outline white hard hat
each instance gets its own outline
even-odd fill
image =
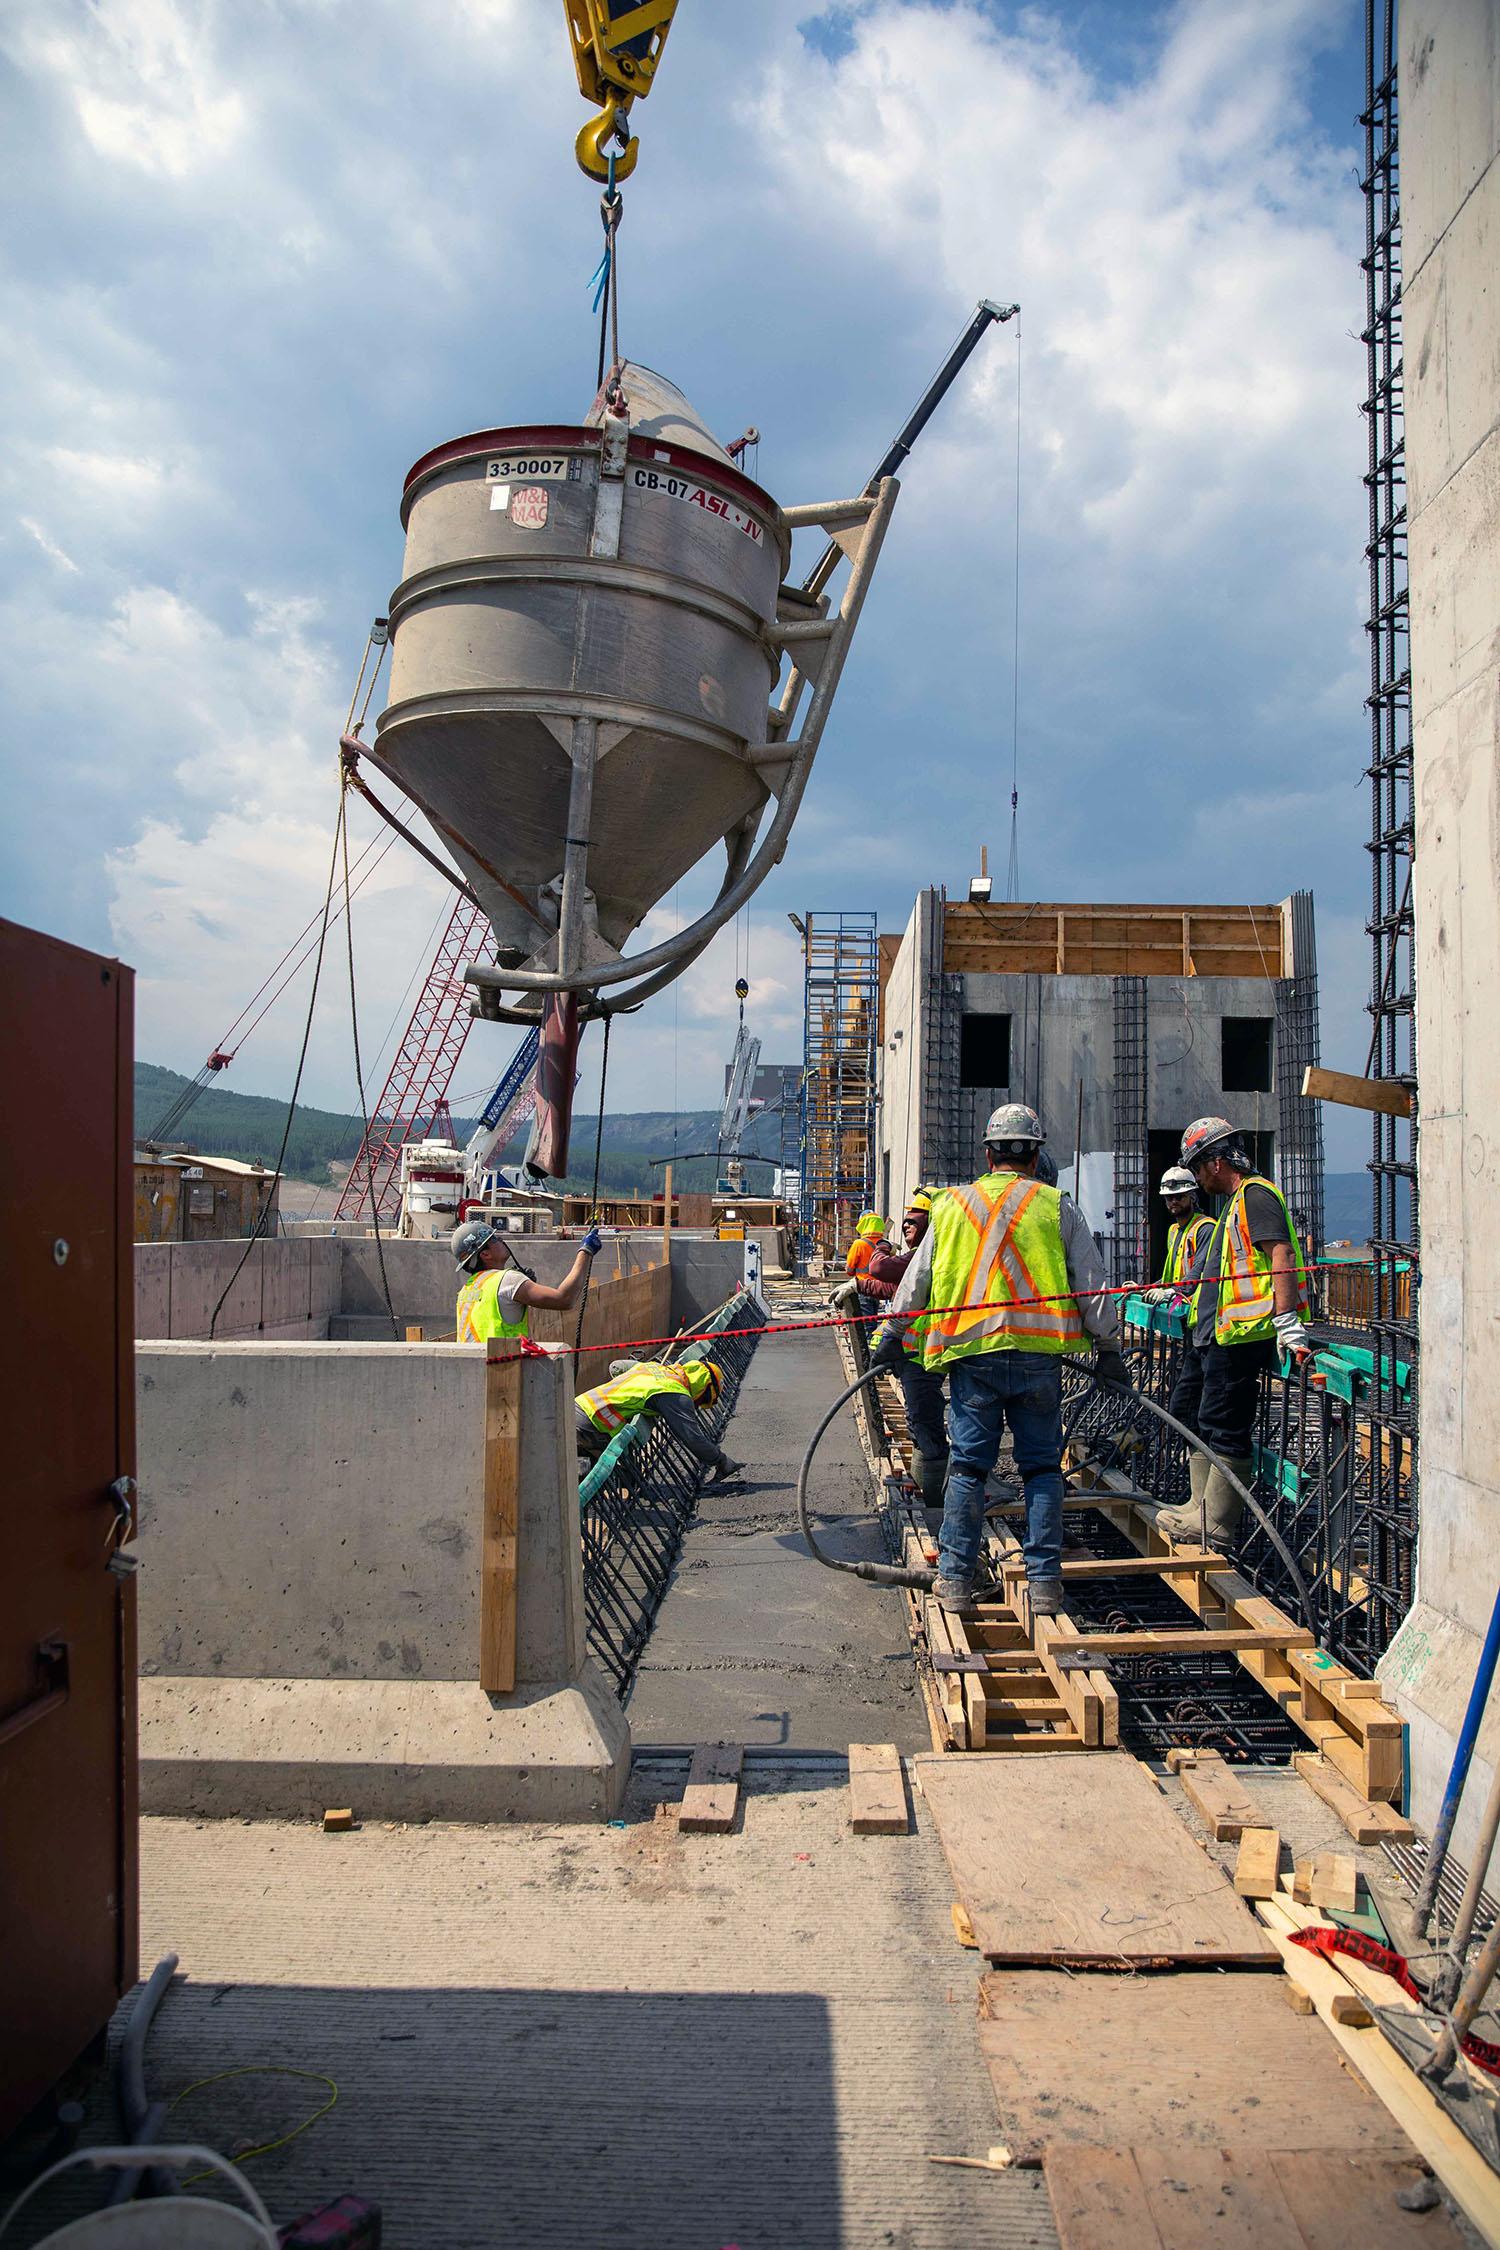
[[[1159,1191],[1162,1196],[1195,1195],[1196,1183],[1191,1173],[1181,1166],[1171,1166],[1162,1174]]]
[[[1016,1141],[1028,1141],[1039,1145],[1045,1141],[1045,1132],[1037,1112],[1025,1104],[1009,1103],[1000,1106],[992,1112],[986,1124],[984,1138],[986,1146]]]

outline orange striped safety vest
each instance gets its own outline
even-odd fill
[[[1298,1315],[1304,1323],[1311,1319],[1311,1302],[1303,1251],[1283,1195],[1272,1182],[1257,1175],[1243,1180],[1232,1198],[1221,1221],[1219,1285],[1215,1316],[1215,1340],[1222,1345],[1260,1340],[1274,1335],[1274,1298],[1270,1257],[1251,1241],[1245,1210],[1245,1189],[1252,1185],[1266,1189],[1280,1204],[1286,1220],[1298,1276]],[[1197,1317],[1197,1295],[1195,1291],[1193,1317]]]
[[[1061,1192],[1033,1178],[996,1171],[968,1186],[946,1191],[934,1205],[931,1224],[935,1242],[928,1303],[934,1307],[969,1307],[973,1310],[937,1310],[922,1316],[924,1365],[931,1370],[975,1353],[1009,1350],[1061,1353],[1089,1349],[1081,1317],[1071,1290],[1060,1223]]]

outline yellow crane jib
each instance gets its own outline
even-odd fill
[[[679,0],[563,0],[579,86],[585,99],[600,104],[600,112],[580,129],[575,145],[577,160],[588,177],[603,182],[609,178],[609,142],[615,141],[614,176],[618,183],[634,170],[639,143],[628,131],[627,118],[633,100],[649,93]]]

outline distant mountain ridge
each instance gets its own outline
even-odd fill
[[[617,1194],[641,1194],[661,1186],[661,1159],[683,1157],[674,1170],[674,1185],[683,1191],[711,1188],[715,1169],[712,1160],[685,1161],[714,1144],[719,1111],[607,1113],[602,1138],[601,1187]],[[205,1155],[274,1165],[285,1124],[286,1103],[211,1085],[201,1093],[183,1121],[178,1138]],[[341,1178],[358,1151],[362,1130],[359,1116],[302,1106],[294,1120],[285,1167],[288,1177],[322,1183]],[[135,1128],[138,1139],[145,1136],[189,1082],[183,1075],[147,1062],[135,1063]],[[764,1189],[779,1146],[780,1117],[753,1120],[743,1152],[755,1161],[746,1184]],[[592,1183],[596,1120],[575,1118],[568,1185],[586,1190]],[[524,1130],[504,1151],[504,1161],[518,1162],[526,1144]],[[478,1120],[455,1119],[461,1143],[472,1132]]]
[[[661,1158],[674,1157],[674,1185],[687,1192],[712,1186],[713,1161],[686,1161],[694,1152],[713,1147],[718,1111],[607,1113],[604,1122],[601,1186],[615,1194],[642,1194],[661,1186]],[[181,1138],[204,1154],[274,1164],[285,1120],[285,1102],[212,1086],[201,1094],[184,1122]],[[286,1170],[290,1177],[326,1184],[341,1175],[357,1152],[362,1131],[357,1116],[309,1108],[299,1109],[289,1144]],[[1362,1171],[1325,1174],[1325,1237],[1362,1244],[1370,1233],[1370,1175]],[[146,1133],[188,1082],[180,1073],[140,1061],[135,1065],[135,1110],[137,1135]],[[569,1185],[586,1191],[592,1183],[594,1120],[575,1119]],[[774,1159],[779,1146],[781,1117],[769,1115],[751,1122],[745,1153]],[[763,1160],[749,1174],[748,1185],[765,1189],[770,1177]],[[518,1161],[524,1149],[524,1133],[506,1149],[505,1161]],[[455,1120],[461,1141],[472,1132],[476,1119]]]

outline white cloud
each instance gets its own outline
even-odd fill
[[[18,519],[22,528],[32,537],[50,561],[66,572],[77,575],[80,567],[72,558],[46,531],[34,518],[23,515]]]
[[[1357,200],[1298,100],[1306,59],[1342,0],[1198,0],[1145,23],[1134,77],[1094,69],[1070,11],[876,3],[849,11],[850,46],[832,62],[800,43],[805,0],[765,0],[731,33],[718,10],[683,10],[649,111],[622,249],[627,347],[671,372],[727,431],[758,422],[770,487],[797,500],[856,487],[975,296],[1019,297],[1024,328],[1022,882],[1045,896],[1180,895],[1210,869],[1223,895],[1359,885],[1359,490]],[[321,894],[336,734],[366,624],[400,571],[395,507],[406,462],[458,428],[575,412],[593,384],[585,279],[597,253],[597,196],[570,168],[580,109],[556,16],[519,0],[372,0],[367,8],[248,11],[219,0],[14,0],[0,38],[21,71],[36,160],[0,342],[12,445],[0,558],[16,565],[0,619],[0,692],[29,745],[22,848],[42,870],[61,822],[77,840],[77,889],[39,895],[34,917],[94,943],[99,899],[143,972],[142,1051],[191,1066]],[[1014,330],[990,338],[920,444],[791,850],[752,910],[752,1018],[774,1060],[800,1047],[800,970],[786,906],[872,906],[899,928],[921,882],[962,883],[985,839],[1002,865],[1008,815]],[[611,1079],[633,1107],[715,1099],[734,1034],[734,936],[726,932],[676,990],[616,1028]],[[371,1014],[395,1009],[437,902],[398,847],[357,926]],[[315,1099],[348,1100],[347,1056],[332,1032]],[[1225,785],[1257,798],[1233,834],[1195,802],[1222,803]],[[479,1033],[462,1074],[482,1076],[511,1035]],[[639,942],[671,925],[665,901]]]
[[[180,181],[196,170],[232,157],[244,126],[245,103],[229,77],[216,66],[213,7],[188,9],[170,0],[100,0],[87,14],[71,7],[23,5],[13,14],[5,46],[19,63],[57,86],[72,105],[87,141],[101,156],[165,180]]]

